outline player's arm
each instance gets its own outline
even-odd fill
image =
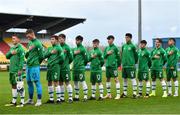
[[[44,49],[41,42],[39,40],[35,45],[36,49],[37,47],[39,58],[39,62],[41,63],[42,62],[44,58],[43,51]]]
[[[137,64],[138,60],[138,54],[135,46],[134,45],[133,50],[134,54],[135,64]]]
[[[86,66],[89,61],[89,53],[88,53],[86,48],[83,47],[80,51],[81,51],[84,57],[84,63]]]
[[[73,59],[73,53],[70,47],[68,45],[67,49],[67,53],[69,60],[69,64],[72,63]]]
[[[6,58],[9,59],[10,59],[13,54],[12,53],[11,47],[10,49],[6,54]]]
[[[65,59],[63,49],[60,47],[58,47],[58,52],[60,60],[60,64],[62,64],[63,63]]]
[[[163,64],[164,66],[167,61],[167,55],[164,49],[162,51],[162,56]]]
[[[49,58],[51,55],[51,51],[52,47],[50,47],[46,50],[45,51],[43,59]]]
[[[25,52],[23,48],[21,48],[18,50],[19,58],[19,62],[18,71],[18,75],[21,75],[23,70],[24,62],[24,58]]]
[[[120,52],[118,48],[116,46],[115,52],[116,50],[116,55],[117,63],[118,67],[121,66]]]
[[[104,58],[106,59],[108,57],[107,50],[107,46],[104,51]]]
[[[99,54],[99,58],[101,66],[101,68],[104,64],[104,59],[102,51],[100,50]]]
[[[148,62],[148,66],[150,69],[151,65],[151,56],[149,55],[151,55],[149,51],[147,51],[146,55]]]

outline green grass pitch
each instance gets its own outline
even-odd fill
[[[22,108],[10,107],[6,107],[4,106],[5,104],[10,102],[11,100],[11,87],[9,83],[9,79],[8,72],[0,72],[0,114],[41,114],[58,114],[63,113],[63,114],[67,113],[74,114],[98,114],[96,113],[105,114],[118,114],[122,113],[131,114],[142,114],[140,113],[147,114],[180,114],[180,97],[172,97],[162,98],[162,90],[159,80],[157,83],[157,88],[156,97],[152,97],[148,99],[142,99],[144,98],[136,99],[131,99],[132,92],[131,89],[131,84],[129,80],[128,95],[129,98],[124,99],[124,98],[119,100],[109,99],[102,101],[73,102],[71,105],[66,102],[60,105],[54,104],[44,104],[40,107],[36,107],[32,105],[26,105]],[[46,76],[46,72],[41,72],[41,80],[43,89],[43,93],[42,102],[45,103],[48,99],[47,85]],[[89,72],[87,70],[86,75],[86,80],[88,84],[89,92],[89,97],[90,95],[90,91],[91,85],[89,81],[90,80],[89,76]],[[115,85],[113,79],[112,80],[112,94],[114,98],[115,96]],[[105,89],[105,73],[103,73],[103,83]],[[26,96],[25,101],[28,97],[27,90],[27,83],[25,86],[26,92]],[[119,77],[121,82],[121,93],[122,91],[122,79],[123,78]],[[82,100],[82,85],[81,87],[80,94]],[[36,95],[34,95],[34,102],[36,99]],[[65,96],[66,98],[67,101],[67,92]],[[106,94],[106,90],[104,90],[104,94]],[[121,73],[119,73],[119,76],[121,76]],[[145,92],[145,88],[144,91],[142,92]]]

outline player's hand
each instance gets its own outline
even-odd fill
[[[109,55],[110,55],[114,52],[111,50],[106,53]]]
[[[66,51],[68,50],[64,50],[64,53],[68,52]]]
[[[91,56],[92,58],[96,58],[96,54],[92,54]]]
[[[22,71],[18,71],[18,76],[21,76],[22,75]]]
[[[11,50],[11,54],[14,55],[17,53],[14,49],[12,52]]]
[[[154,58],[159,59],[160,57],[161,56],[155,55]]]
[[[33,45],[29,47],[29,50],[31,50],[35,47]]]
[[[173,53],[173,51],[171,51],[167,54],[172,55]]]
[[[173,65],[171,68],[170,66],[170,69],[174,69]]]
[[[80,50],[76,50],[75,52],[74,50],[74,54],[79,54],[80,52]]]
[[[52,54],[56,54],[58,52],[56,50],[52,50],[51,53]]]

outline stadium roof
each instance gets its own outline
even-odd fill
[[[47,30],[48,33],[53,34],[57,33],[61,31],[71,27],[80,23],[82,23],[87,19],[81,18],[72,18],[62,17],[44,16],[34,15],[18,14],[0,13],[0,31],[3,32],[4,32],[12,28],[17,28],[26,29],[30,28],[34,30],[36,32],[38,32],[42,30]]]

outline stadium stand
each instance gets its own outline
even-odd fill
[[[21,42],[24,47],[25,50],[27,50],[26,46],[27,48],[28,41],[25,36],[25,32],[17,31],[10,31],[8,30],[15,29],[29,29],[29,28],[33,29],[36,33],[37,38],[39,38],[42,42],[44,47],[46,48],[50,46],[51,45],[48,39],[50,36],[55,34],[66,29],[76,25],[84,22],[87,19],[79,18],[75,18],[61,17],[45,16],[33,15],[19,14],[1,13],[0,14],[0,70],[2,69],[1,67],[6,68],[6,67],[9,62],[9,60],[7,60],[5,55],[12,46],[13,46],[12,41],[10,37],[15,33],[17,33],[21,38],[25,38],[20,40],[22,41]],[[41,33],[39,32],[43,30],[46,30],[46,33]]]

